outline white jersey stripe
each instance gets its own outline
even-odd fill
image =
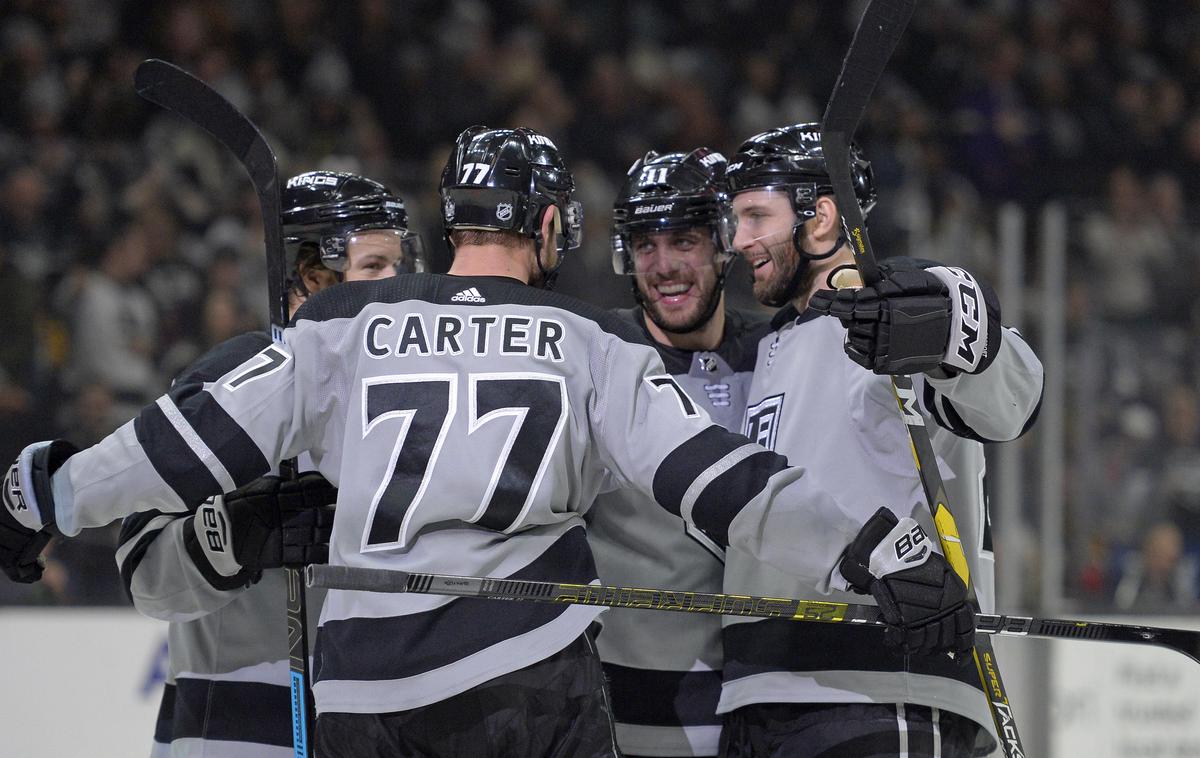
[[[695,479],[686,490],[680,504],[680,515],[685,521],[692,522],[692,510],[695,504],[705,490],[715,479],[729,470],[742,461],[751,456],[762,451],[761,447],[751,444],[747,444],[735,449],[716,462]]]
[[[156,403],[176,431],[188,446],[202,462],[226,493],[237,488],[232,477],[217,457],[207,446],[196,431],[191,427],[178,408],[168,395],[158,397]]]

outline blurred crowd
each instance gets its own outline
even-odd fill
[[[586,211],[585,247],[565,266],[559,289],[611,306],[629,304],[628,286],[609,268],[609,207],[623,172],[646,151],[712,146],[730,155],[742,139],[775,125],[819,119],[862,4],[821,0],[507,0],[154,0],[9,0],[0,3],[0,416],[0,461],[36,439],[62,435],[82,445],[94,442],[168,387],[169,379],[210,346],[266,322],[265,269],[256,199],[238,165],[209,136],[137,99],[132,86],[133,69],[146,56],[168,58],[208,81],[261,126],[279,155],[282,175],[320,167],[355,170],[388,183],[404,196],[440,272],[449,262],[438,224],[437,179],[454,136],[468,125],[531,126],[553,137],[575,172]],[[1069,596],[1125,608],[1195,608],[1200,534],[1200,402],[1197,398],[1200,254],[1193,208],[1200,199],[1200,3],[1195,0],[925,0],[881,82],[860,134],[879,183],[880,201],[870,221],[879,250],[958,262],[995,277],[994,210],[1007,201],[1033,212],[1051,198],[1070,203],[1069,368]],[[9,602],[122,603],[109,529],[54,549],[44,585],[0,591]],[[732,298],[748,306],[747,287],[735,273]]]

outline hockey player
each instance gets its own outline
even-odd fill
[[[725,307],[724,281],[734,259],[729,208],[724,196],[725,157],[702,147],[689,153],[648,154],[632,166],[614,205],[613,264],[616,273],[629,277],[637,307],[618,312],[637,326],[657,350],[667,370],[694,401],[725,429],[740,430],[758,341],[765,329],[763,317]],[[619,745],[626,756],[716,756],[721,718],[715,713],[721,685],[720,618],[715,616],[670,614],[612,608],[601,617],[605,629],[596,639],[613,700]],[[601,495],[588,513],[589,538],[604,583],[721,592],[724,552],[710,540],[633,489],[620,489]]]
[[[859,508],[867,529],[887,530],[896,518],[914,517],[932,535],[932,524],[887,373],[912,373],[983,611],[993,612],[993,567],[986,509],[982,442],[1012,440],[1024,432],[1035,418],[1041,395],[1043,368],[1018,333],[1001,326],[998,301],[988,284],[960,268],[899,259],[885,263],[886,278],[877,287],[831,291],[830,275],[854,267],[823,160],[819,124],[800,124],[762,133],[745,142],[729,165],[728,182],[737,225],[734,245],[751,266],[757,300],[780,309],[760,345],[746,416],[746,435],[794,461],[803,461],[840,500]],[[721,754],[730,758],[766,754],[762,745],[776,745],[770,755],[967,756],[991,742],[992,725],[976,669],[946,656],[914,657],[884,629],[727,620],[724,632],[725,676],[720,709],[726,715]],[[727,559],[725,591],[786,596],[804,590],[794,580],[733,548]],[[876,203],[870,165],[855,147],[853,172],[856,195],[865,213]],[[859,592],[866,590],[865,577],[843,568]],[[830,311],[843,319],[850,332],[836,319],[820,317]],[[871,515],[884,502],[891,513]]]
[[[881,598],[906,597],[936,574],[945,579],[933,605],[904,602],[884,608],[896,631],[923,638],[929,651],[961,648],[974,634],[947,634],[941,617],[966,612],[964,589],[944,560],[930,550],[907,567],[890,558],[898,541],[911,539],[912,521],[868,545],[859,520],[813,484],[810,473],[712,423],[679,387],[631,324],[582,303],[526,285],[549,283],[567,251],[578,245],[582,219],[569,174],[551,140],[533,131],[473,128],[460,135],[442,177],[443,219],[455,253],[450,275],[414,275],[341,285],[315,295],[300,309],[284,338],[216,381],[166,396],[95,447],[74,454],[61,443],[38,443],[22,452],[2,493],[6,572],[28,572],[33,530],[55,525],[66,534],[137,510],[185,511],[220,489],[219,478],[237,486],[263,474],[274,462],[309,450],[319,471],[340,488],[328,561],[337,565],[589,583],[597,577],[580,516],[608,481],[637,488],[720,544],[734,544],[819,591],[846,587],[837,566],[848,542],[873,555],[873,589]],[[611,714],[589,628],[600,609],[420,595],[330,591],[325,600],[314,655],[318,754],[325,758],[396,755],[477,756],[484,745],[496,756],[616,755]],[[773,540],[775,534],[804,535],[804,539]]]
[[[290,482],[267,476],[231,493],[208,500],[195,515],[149,511],[125,519],[116,558],[129,595],[142,614],[168,622],[169,672],[155,733],[155,756],[263,757],[293,755],[287,633],[283,622],[287,588],[282,565],[325,562],[332,515],[313,508],[334,503],[336,489],[312,472]],[[288,286],[294,309],[308,296],[338,282],[385,278],[424,267],[418,238],[409,233],[403,200],[376,181],[349,173],[314,171],[289,178],[281,194],[283,231],[289,260],[296,261]],[[236,337],[213,349],[177,379],[178,388],[216,380],[272,343],[264,332]],[[316,630],[322,595],[309,594],[310,628]],[[311,470],[315,466],[302,454],[299,470]]]

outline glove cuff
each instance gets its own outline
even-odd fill
[[[1001,328],[999,300],[989,286],[962,268],[936,265],[926,270],[937,277],[948,287],[951,306],[950,334],[942,364],[950,370],[975,374],[984,371],[995,358],[1000,346]]]
[[[871,558],[873,552],[897,523],[897,517],[887,509],[881,507],[864,525],[843,553],[838,565],[838,569],[843,577],[856,592],[869,595],[871,584],[874,578],[870,570]]]
[[[234,557],[230,528],[230,521],[221,496],[217,496],[201,505],[193,516],[189,517],[190,524],[184,530],[185,549],[200,572],[212,587],[221,590],[229,590],[245,586],[254,581],[251,573],[243,568]]]
[[[3,501],[8,512],[17,523],[31,530],[36,531],[56,524],[51,478],[66,460],[79,449],[63,439],[30,444],[22,451],[5,476],[3,484]]]

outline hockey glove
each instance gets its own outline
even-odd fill
[[[946,652],[956,652],[961,663],[974,646],[975,616],[973,609],[966,601],[966,587],[940,553],[934,551],[932,543],[918,523],[907,517],[900,520],[886,508],[880,508],[865,525],[845,551],[838,568],[854,590],[874,597],[887,624],[885,641],[910,653],[930,654]]]
[[[47,528],[55,523],[54,505],[51,488],[51,476],[78,448],[64,440],[35,443],[25,448],[7,471],[0,496],[4,506],[0,511],[0,566],[13,582],[30,583],[41,579],[43,568],[38,557],[52,536]]]
[[[816,291],[810,301],[810,308],[837,317],[848,330],[844,350],[853,361],[878,374],[908,374],[940,370],[952,375],[960,372],[979,373],[988,366],[998,350],[1000,337],[999,304],[991,290],[961,268],[938,266],[926,269],[888,270],[881,282],[869,287]]]
[[[262,570],[287,566],[327,562],[337,489],[317,473],[308,472],[293,480],[270,476],[260,478],[241,488],[205,502],[192,518],[192,530],[184,532],[187,550],[203,575],[218,589],[232,589],[256,581]]]

